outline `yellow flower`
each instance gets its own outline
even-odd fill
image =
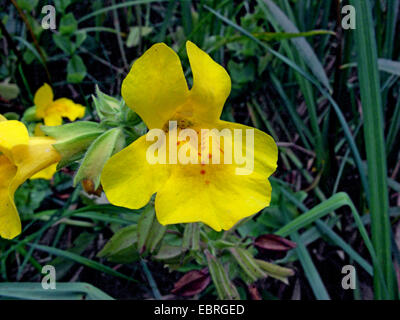
[[[254,169],[246,175],[238,175],[236,169],[240,167],[238,163],[226,164],[206,164],[202,161],[198,164],[152,164],[147,161],[146,152],[154,142],[150,142],[143,136],[115,155],[108,161],[103,171],[101,181],[107,197],[114,205],[135,209],[142,207],[148,202],[153,194],[157,193],[155,200],[155,207],[158,220],[162,224],[201,222],[205,223],[217,231],[229,229],[241,219],[252,215],[269,205],[271,197],[271,186],[267,178],[277,169],[277,146],[270,136],[256,129],[241,125],[220,120],[222,109],[231,89],[231,80],[224,68],[212,60],[210,56],[188,40],[186,47],[193,76],[193,86],[189,91],[179,58],[175,52],[163,43],[156,44],[148,50],[134,63],[130,72],[122,84],[122,95],[128,106],[137,112],[150,129],[162,129],[167,133],[169,121],[177,121],[176,134],[185,128],[192,128],[198,132],[202,129],[219,129],[238,130],[245,135],[247,129],[254,130],[254,150],[243,147],[245,153],[254,153]],[[216,152],[223,156],[225,150],[220,145],[217,151],[209,152],[210,158]],[[171,147],[169,137],[165,142],[168,154]],[[178,148],[182,148],[185,143],[178,142]]]
[[[55,163],[50,166],[33,175],[30,179],[31,180],[40,179],[51,180],[56,172],[57,172],[57,167],[58,163]],[[41,130],[42,123],[37,123],[34,130],[34,136],[37,137],[44,137],[45,133]]]
[[[57,126],[62,124],[62,118],[67,117],[70,121],[74,121],[78,118],[84,117],[85,111],[85,107],[79,104],[74,103],[73,101],[66,98],[61,98],[53,101],[54,94],[50,86],[46,83],[36,91],[34,98],[34,102],[36,106],[36,116],[40,119],[44,119],[44,124],[48,126]],[[57,164],[52,165],[34,175],[29,179],[43,179],[50,180],[57,171]],[[41,122],[35,126],[35,136],[45,136],[41,129]]]
[[[14,201],[14,194],[18,187],[22,184],[29,178],[38,172],[59,161],[61,156],[58,153],[51,145],[55,143],[55,139],[44,137],[30,137],[26,128],[23,123],[14,120],[10,121],[6,121],[4,117],[0,116],[0,214],[0,236],[7,239],[11,239],[20,234],[21,230],[21,222]]]
[[[70,121],[74,121],[78,118],[83,118],[85,113],[85,107],[79,104],[74,103],[72,100],[65,98],[61,98],[53,101],[54,96],[53,92],[50,86],[46,83],[41,87],[39,88],[35,94],[34,99],[34,103],[36,106],[36,116],[40,119],[44,119],[45,126],[57,126],[62,124],[62,118],[65,117],[69,119]]]

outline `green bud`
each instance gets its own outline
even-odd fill
[[[220,300],[237,300],[240,298],[238,292],[236,288],[230,280],[223,266],[216,257],[211,254],[207,249],[205,252],[208,264],[209,271],[214,284],[217,290],[218,295]]]
[[[96,110],[100,120],[106,120],[116,121],[120,118],[121,114],[121,102],[111,96],[107,95],[100,91],[100,90],[96,84],[96,96],[92,95]]]
[[[199,224],[197,223],[190,223],[186,224],[184,233],[183,238],[183,243],[182,245],[185,250],[199,250],[200,235],[200,231]]]
[[[36,116],[36,105],[25,110],[24,115],[23,113],[22,121],[31,122],[36,121],[38,120]]]
[[[267,275],[260,267],[254,258],[248,250],[241,248],[230,248],[229,251],[230,251],[241,268],[246,274],[252,282],[254,282],[259,279],[265,278]]]
[[[285,283],[286,284],[288,284],[288,280],[287,278],[294,275],[294,271],[291,269],[282,267],[278,265],[266,262],[266,261],[255,259],[255,260],[258,265],[267,275],[271,277],[279,280]]]
[[[100,184],[100,179],[101,173],[106,163],[109,159],[116,151],[116,145],[122,134],[121,128],[114,128],[104,133],[96,138],[90,146],[86,153],[84,158],[76,175],[75,174],[74,183],[75,186],[81,181],[85,179],[92,181],[94,185],[94,189],[98,188]]]

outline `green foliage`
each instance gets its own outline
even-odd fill
[[[18,9],[11,5],[0,13],[3,41],[8,44],[0,49],[0,113],[11,119],[22,119],[32,133],[37,121],[33,97],[36,89],[46,82],[52,85],[56,96],[69,96],[87,107],[86,119],[56,127],[42,127],[43,132],[57,140],[54,146],[63,157],[53,181],[30,180],[17,190],[15,198],[24,226],[23,234],[13,241],[0,240],[0,294],[2,298],[31,299],[109,299],[120,294],[116,291],[104,293],[100,290],[117,281],[126,281],[127,285],[142,283],[146,294],[158,298],[171,293],[163,286],[178,274],[184,276],[195,270],[206,286],[194,294],[196,298],[240,299],[253,297],[248,287],[254,286],[263,298],[300,295],[304,299],[348,299],[354,296],[336,289],[341,285],[331,281],[341,265],[354,264],[359,267],[358,280],[365,287],[373,281],[372,291],[377,299],[399,299],[393,264],[399,252],[395,242],[399,213],[398,201],[400,112],[399,43],[395,41],[399,10],[398,1],[382,1],[372,9],[367,1],[350,1],[356,8],[356,30],[341,29],[338,1],[294,1],[258,0],[253,2],[215,1],[168,1],[138,0],[121,2],[54,0],[57,16],[57,30],[41,29],[41,1],[16,0]],[[183,68],[191,86],[191,75],[184,47],[186,39],[193,41],[227,69],[232,79],[232,91],[223,111],[222,119],[251,125],[272,135],[279,145],[280,157],[277,175],[270,179],[273,189],[271,205],[256,215],[240,222],[231,230],[219,233],[200,223],[163,226],[157,221],[153,201],[141,210],[131,210],[106,204],[104,197],[97,198],[81,190],[80,183],[91,182],[94,193],[101,192],[100,175],[105,162],[114,154],[144,134],[147,129],[139,117],[120,98],[121,83],[132,63],[156,42],[163,41],[175,49],[183,60]],[[46,293],[36,284],[43,260],[56,266],[58,279],[57,294]],[[265,235],[284,237],[296,242],[298,247],[282,252],[267,251],[256,246],[256,238]],[[83,282],[91,272],[108,284],[93,282],[99,289]],[[355,294],[354,298],[371,299],[366,290]],[[136,287],[129,287],[134,298],[144,298],[136,295]]]

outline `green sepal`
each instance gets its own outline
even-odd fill
[[[104,132],[102,128],[99,123],[87,121],[80,121],[58,126],[42,126],[42,131],[47,135],[56,139],[58,143],[87,134],[96,133],[100,134]]]
[[[80,121],[60,126],[42,126],[41,128],[44,133],[51,137],[55,138],[57,141],[53,146],[60,154],[62,158],[56,168],[60,169],[80,159],[86,151],[87,149],[97,137],[104,133],[104,129],[98,123],[85,121]]]
[[[210,274],[217,291],[219,299],[224,300],[236,300],[240,299],[239,293],[234,285],[230,280],[223,266],[218,259],[214,256],[206,249],[205,254],[207,259],[208,267]]]
[[[115,128],[110,130],[109,130],[104,133],[96,138],[90,146],[86,153],[78,171],[74,179],[74,187],[81,181],[85,179],[91,180],[94,185],[94,189],[98,188],[100,184],[100,177],[104,166],[111,156],[115,153],[118,140],[122,137],[123,140],[122,131],[120,128]]]
[[[261,268],[257,263],[253,256],[252,255],[248,250],[241,248],[230,248],[229,250],[241,268],[252,282],[254,282],[260,279],[267,277],[267,275]]]
[[[200,231],[199,224],[197,223],[189,223],[185,225],[185,228],[182,243],[182,247],[186,250],[199,250],[200,246],[199,244],[200,242]]]
[[[255,259],[255,261],[258,265],[267,275],[271,277],[279,280],[285,283],[286,284],[288,284],[288,280],[287,278],[294,275],[294,271],[293,270],[288,268],[282,267],[278,265],[264,261],[259,259]]]

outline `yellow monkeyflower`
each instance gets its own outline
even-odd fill
[[[27,129],[23,123],[14,120],[8,121],[0,115],[0,214],[0,237],[11,239],[21,233],[21,222],[14,201],[14,194],[18,187],[24,183],[29,178],[38,172],[59,161],[61,156],[58,153],[51,145],[55,143],[55,139],[44,137],[29,137]]]
[[[218,231],[230,229],[239,220],[252,215],[269,205],[272,191],[268,178],[277,168],[277,146],[270,136],[256,129],[239,124],[220,120],[222,109],[231,89],[231,80],[226,70],[189,40],[186,47],[193,76],[193,86],[189,91],[178,55],[163,43],[156,44],[144,53],[133,65],[122,85],[122,95],[126,103],[140,116],[150,129],[160,129],[168,135],[167,140],[160,140],[169,156],[173,149],[173,140],[168,133],[181,135],[185,129],[193,129],[197,134],[204,129],[226,129],[230,132],[239,131],[243,140],[248,130],[254,133],[254,147],[250,148],[244,143],[241,151],[254,157],[254,167],[245,174],[238,174],[237,169],[244,166],[236,161],[230,164],[217,164],[205,162],[207,156],[211,158],[215,155],[226,157],[230,154],[225,145],[219,144],[217,148],[205,148],[203,136],[198,144],[201,150],[193,163],[155,163],[149,160],[149,151],[155,142],[148,141],[148,135],[141,137],[115,155],[106,163],[101,179],[104,190],[109,201],[115,205],[136,209],[143,207],[156,192],[155,207],[158,220],[162,225],[178,223],[203,222]],[[189,154],[196,144],[188,144],[186,140],[177,141],[178,153]],[[171,122],[177,125],[171,127]]]
[[[38,89],[34,97],[34,103],[36,106],[36,116],[40,119],[44,119],[44,124],[47,126],[57,126],[62,124],[62,118],[65,117],[71,121],[75,121],[78,118],[84,117],[85,111],[85,107],[79,104],[74,103],[73,101],[66,98],[61,98],[53,101],[54,95],[52,89],[46,82],[43,86]],[[57,164],[54,164],[32,176],[30,179],[43,179],[50,180],[57,171]],[[41,129],[41,123],[38,123],[35,128],[35,136],[45,136]]]
[[[31,180],[40,179],[51,180],[56,172],[57,172],[57,167],[58,163],[55,163],[50,166],[33,175],[30,179]],[[37,137],[43,137],[45,136],[44,132],[43,132],[40,127],[43,124],[39,123],[35,125],[34,132],[34,136]]]
[[[60,98],[56,100],[53,100],[54,96],[52,89],[46,82],[42,87],[39,88],[35,94],[34,99],[34,103],[36,106],[36,116],[40,119],[44,119],[44,124],[47,126],[57,126],[62,124],[62,118],[65,117],[69,119],[70,121],[74,121],[78,118],[83,118],[85,113],[85,107],[79,104],[74,103],[72,100],[65,98]]]

